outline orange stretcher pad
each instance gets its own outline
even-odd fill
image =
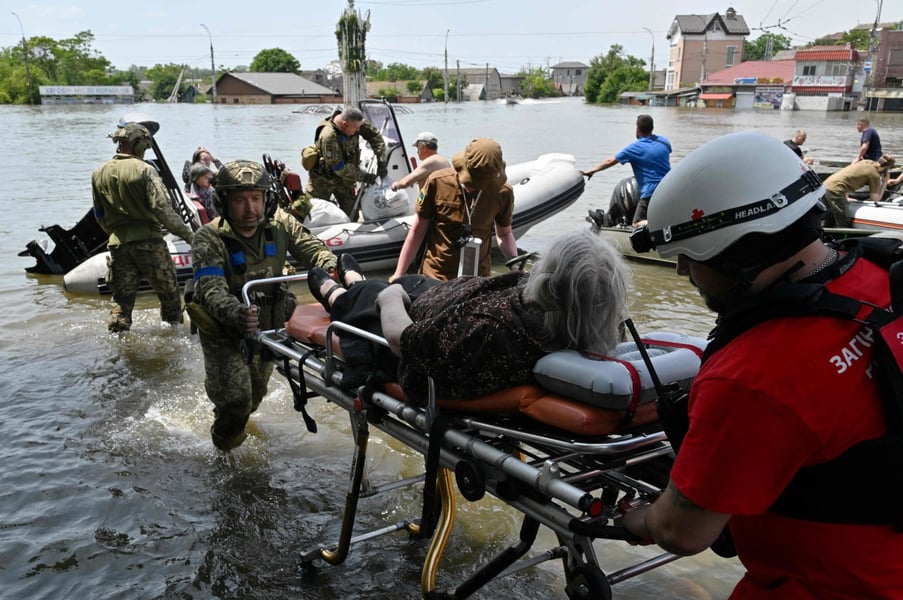
[[[626,342],[619,345],[610,357],[590,356],[573,351],[553,352],[538,361],[533,373],[538,384],[527,384],[501,390],[473,399],[453,401],[436,399],[440,409],[478,415],[523,415],[545,425],[580,436],[601,436],[622,433],[626,430],[655,422],[657,417],[654,399],[656,395],[651,376],[634,343]],[[683,387],[689,385],[698,370],[706,341],[700,338],[672,333],[656,333],[642,339],[663,386],[676,381]],[[289,336],[298,341],[322,347],[327,343],[326,333],[330,322],[328,313],[318,304],[298,305],[286,327]],[[385,392],[403,401],[405,395],[398,384],[388,384]],[[333,351],[339,355],[338,340],[333,337]],[[624,417],[629,413],[634,414],[628,422]]]

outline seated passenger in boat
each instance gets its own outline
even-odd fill
[[[218,215],[213,200],[214,189],[212,183],[212,179],[215,174],[213,170],[202,163],[196,163],[190,168],[189,175],[189,198],[197,204],[198,211],[201,215],[202,224],[207,223]]]
[[[570,349],[606,354],[622,339],[621,322],[628,316],[627,299],[631,276],[619,252],[598,236],[584,233],[559,237],[528,273],[514,272],[488,277],[464,277],[442,282],[419,275],[406,275],[392,283],[364,279],[350,254],[340,256],[339,273],[345,287],[335,283],[323,269],[311,269],[307,278],[313,295],[325,307],[333,321],[340,321],[386,337],[392,352],[380,347],[374,352],[369,342],[339,334],[342,352],[349,369],[344,373],[343,386],[358,386],[369,380],[398,380],[410,400],[420,403],[427,398],[426,375],[435,381],[437,397],[445,399],[471,399],[500,389],[533,381],[533,366],[540,357],[552,351]]]

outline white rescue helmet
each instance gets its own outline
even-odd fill
[[[706,261],[718,255],[742,237],[752,233],[771,234],[785,229],[806,214],[825,194],[820,178],[788,147],[779,140],[757,132],[740,132],[723,136],[706,143],[683,158],[661,181],[650,200],[647,217],[648,241],[664,258],[682,254],[696,261]]]

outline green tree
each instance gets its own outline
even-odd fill
[[[819,38],[807,46],[809,47],[823,45],[847,45],[852,43],[854,48],[860,50],[868,50],[870,38],[870,30],[866,29],[852,29],[843,33],[839,39],[831,39]]]
[[[109,61],[92,48],[94,37],[90,31],[83,31],[70,38],[56,40],[42,35],[26,39],[24,51],[22,44],[0,50],[0,94],[0,102],[29,103],[28,82],[25,67],[25,58],[27,55],[32,83],[32,101],[38,102],[38,85],[109,85],[120,84],[123,80],[122,76],[113,72]]]
[[[420,78],[426,81],[425,87],[429,87],[431,90],[437,87],[444,88],[444,71],[434,67],[427,67],[422,70],[420,74]]]
[[[152,81],[151,92],[152,97],[156,100],[165,100],[170,96],[175,85],[178,80],[183,68],[181,65],[171,63],[167,65],[157,64],[146,71],[147,78]],[[188,86],[183,80],[180,85],[178,94],[181,95]]]
[[[763,60],[765,56],[768,40],[772,40],[772,56],[779,51],[792,48],[792,40],[786,35],[766,33],[751,41],[744,42],[744,55],[743,60]]]
[[[300,70],[300,64],[298,60],[285,50],[278,48],[264,49],[257,54],[252,61],[250,67],[250,72],[279,73],[298,73]]]
[[[643,67],[626,65],[616,69],[609,74],[599,89],[595,99],[595,103],[614,103],[619,101],[622,93],[626,91],[639,90],[644,90],[648,88],[649,73]]]
[[[553,82],[544,68],[537,67],[517,74],[524,77],[521,86],[521,94],[530,98],[543,98],[558,95]]]
[[[591,59],[584,86],[584,95],[587,102],[611,102],[616,101],[618,96],[628,89],[620,89],[624,85],[634,80],[635,69],[639,69],[645,73],[644,77],[646,84],[633,86],[633,89],[646,89],[648,85],[649,72],[643,69],[646,64],[644,60],[631,55],[623,56],[623,46],[614,43],[605,55],[600,55]],[[628,70],[619,74],[618,79],[605,89],[603,96],[608,99],[616,88],[621,90],[615,95],[615,100],[604,100],[599,98],[607,78],[623,67]]]
[[[408,80],[406,86],[406,88],[409,93],[413,95],[419,94],[425,87],[417,80]]]
[[[377,76],[380,71],[384,68],[382,62],[376,60],[368,59],[366,62],[366,67],[365,72],[367,78],[373,80],[377,80]]]

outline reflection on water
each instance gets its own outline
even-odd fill
[[[0,203],[0,301],[0,355],[5,402],[0,404],[3,462],[0,468],[0,556],[4,557],[0,580],[4,597],[177,598],[393,598],[416,596],[426,543],[397,534],[354,548],[346,564],[302,573],[296,563],[301,550],[336,540],[340,505],[346,491],[351,445],[347,413],[328,403],[310,403],[321,432],[309,434],[292,408],[289,387],[276,376],[244,446],[228,458],[217,454],[208,440],[212,409],[204,394],[201,355],[196,337],[159,323],[155,300],[140,298],[131,334],[110,337],[105,330],[106,299],[66,296],[57,277],[31,277],[23,272],[33,261],[15,256],[44,224],[73,225],[90,206],[90,173],[114,152],[107,135],[123,109],[115,106],[1,107],[0,145],[6,150],[0,169],[4,190]],[[418,106],[400,117],[403,136],[430,129],[440,137],[440,151],[450,156],[480,135],[499,139],[509,163],[530,160],[545,152],[569,152],[584,167],[616,152],[633,138],[636,107],[593,107],[568,99],[515,105],[488,103]],[[299,153],[322,116],[296,113],[284,106],[217,106],[160,104],[135,106],[161,122],[158,142],[175,169],[202,143],[224,160],[260,157],[265,152],[300,171]],[[840,157],[856,154],[855,114],[757,113],[651,108],[658,132],[671,138],[677,160],[713,135],[753,127],[784,139],[799,127],[807,128],[813,155]],[[471,504],[459,498],[460,514],[438,577],[442,587],[465,578],[477,563],[517,540],[519,515],[495,500]],[[666,268],[635,266],[634,318],[641,330],[659,329],[706,335],[713,321],[690,284]],[[616,598],[725,598],[741,572],[739,564],[704,553],[615,586]],[[630,169],[617,166],[593,177],[577,204],[530,231],[518,245],[541,252],[555,235],[583,228],[587,208],[606,206],[611,189]],[[561,564],[552,561],[487,587],[477,598],[564,598]],[[423,459],[395,442],[374,436],[367,470],[375,482],[419,473]],[[362,500],[358,532],[419,513],[419,495],[401,491]],[[657,551],[618,543],[597,543],[601,564],[609,573]],[[872,115],[887,151],[903,156],[903,115]],[[556,544],[553,534],[542,532],[535,553]]]

